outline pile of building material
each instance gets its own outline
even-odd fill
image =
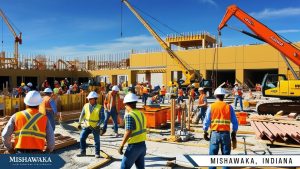
[[[75,120],[78,120],[80,116],[81,112],[82,111],[63,111],[65,112],[61,112],[61,121],[63,122]]]
[[[269,141],[270,144],[281,145],[295,145],[299,146],[300,144],[300,129],[297,125],[287,123],[271,121],[253,120],[250,121],[252,127],[255,131],[256,136],[258,139],[265,140]]]

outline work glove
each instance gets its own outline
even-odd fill
[[[206,141],[210,141],[210,138],[208,137],[209,135],[207,131],[204,131],[204,138]]]
[[[237,146],[237,141],[236,136],[236,132],[232,131],[231,135],[232,147],[234,150]]]
[[[123,155],[123,146],[120,146],[118,150],[118,153],[121,155]]]
[[[99,131],[100,131],[100,126],[97,126],[93,129]]]
[[[77,128],[79,130],[82,128],[80,123],[78,123]]]

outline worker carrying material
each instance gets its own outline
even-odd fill
[[[39,92],[35,91],[31,91],[26,94],[24,101],[26,105],[26,110],[21,111],[14,114],[10,119],[2,132],[2,138],[4,145],[7,149],[10,154],[16,153],[43,153],[45,150],[45,142],[47,146],[46,151],[51,152],[54,150],[55,144],[54,132],[48,119],[44,114],[40,113],[38,108],[41,102],[42,102],[42,98]],[[12,134],[15,134],[14,144],[11,143],[11,138]]]
[[[45,90],[43,92],[45,93],[45,97],[44,95],[43,100],[39,107],[39,111],[44,114],[47,115],[49,121],[52,127],[53,131],[55,130],[55,117],[58,116],[57,110],[57,106],[55,101],[52,97],[53,92],[51,88],[45,88]]]
[[[242,95],[243,95],[242,89],[237,82],[235,82],[233,90],[234,98],[234,102],[235,110],[236,110],[237,102],[238,100],[240,104],[240,108],[242,112],[243,110],[243,109]]]
[[[82,121],[84,121],[84,123],[80,136],[80,153],[76,156],[80,157],[86,155],[86,140],[89,134],[93,133],[95,145],[95,156],[96,158],[100,158],[100,125],[102,121],[103,114],[101,110],[102,106],[101,105],[96,103],[97,97],[98,99],[98,95],[96,92],[92,91],[92,93],[91,91],[87,97],[90,103],[86,103],[83,108],[79,119],[79,123],[78,127],[80,130]]]
[[[198,89],[199,93],[200,93],[198,102],[198,106],[199,110],[198,115],[196,119],[196,123],[198,123],[201,118],[201,121],[202,125],[205,117],[205,116],[207,108],[207,98],[205,93],[204,88],[203,89],[202,87]]]
[[[106,132],[107,128],[108,121],[110,117],[111,115],[112,117],[114,125],[114,128],[115,136],[118,137],[118,113],[120,112],[119,108],[120,108],[118,104],[119,104],[120,98],[119,93],[118,95],[119,89],[117,85],[116,85],[112,87],[112,91],[108,92],[108,93],[105,98],[104,103],[104,111],[105,117],[103,129],[101,132],[101,136]]]
[[[123,157],[121,165],[121,169],[126,169],[130,168],[135,164],[137,169],[141,169],[145,168],[145,162],[144,158],[146,154],[146,146],[145,142],[146,138],[146,119],[145,115],[136,108],[136,104],[138,100],[137,96],[132,93],[130,93],[125,96],[123,103],[125,104],[125,133],[121,144],[118,150],[118,151],[122,156],[123,152],[123,148],[126,142],[128,143],[128,146]]]
[[[219,150],[219,146],[221,149],[222,155],[230,155],[231,151],[231,141],[232,139],[233,149],[237,148],[236,147],[236,133],[238,129],[238,122],[234,111],[232,107],[223,101],[225,96],[226,92],[223,88],[217,88],[214,93],[215,96],[217,100],[212,104],[210,106],[207,110],[206,115],[203,126],[204,134],[204,138],[206,141],[210,141],[209,151],[209,155],[217,155]],[[231,138],[230,136],[230,122],[232,123],[232,127]],[[210,128],[211,132],[210,138],[209,139],[208,132],[208,128]],[[209,167],[214,169],[217,167]],[[228,167],[222,167],[225,168],[230,168]]]

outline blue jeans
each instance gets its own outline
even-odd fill
[[[203,123],[206,113],[207,107],[200,107],[200,108],[197,119],[199,120],[200,118],[202,122]]]
[[[118,121],[117,116],[118,118],[117,113],[117,111],[115,106],[113,107],[112,107],[110,112],[109,112],[105,110],[104,113],[105,117],[103,129],[105,132],[107,128],[108,121],[110,117],[111,116],[113,120],[114,126],[114,132],[117,133],[118,133],[118,124],[117,119]]]
[[[160,95],[160,101],[163,105],[164,104],[165,96],[166,95]]]
[[[148,98],[148,94],[145,94],[145,92],[142,96],[142,101],[144,104],[145,106]]]
[[[182,104],[184,102],[183,97],[184,96],[178,96],[177,103],[179,104],[181,100]]]
[[[239,100],[241,111],[243,111],[243,106],[242,97],[238,95],[235,95],[234,102],[235,109],[236,109],[237,103],[238,99]]]
[[[86,153],[86,140],[89,134],[93,133],[94,137],[95,147],[95,153],[96,155],[100,155],[100,131],[98,130],[93,130],[89,128],[83,128],[80,135],[80,151],[83,155],[84,154]]]
[[[122,160],[121,167],[121,169],[129,169],[135,164],[137,169],[144,169],[145,167],[145,162],[144,158],[146,154],[146,145],[144,141],[142,142],[133,144],[129,144],[125,152],[124,156]]]
[[[54,112],[50,111],[46,112],[46,115],[50,123],[53,130],[54,132],[55,128],[55,121]]]
[[[212,131],[211,133],[210,142],[209,151],[209,155],[218,155],[219,149],[220,146],[221,150],[222,155],[230,155],[231,151],[231,143],[230,132],[228,131],[220,132]],[[209,169],[216,169],[216,167],[209,167]],[[229,167],[221,167],[224,169],[229,169]]]

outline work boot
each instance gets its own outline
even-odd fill
[[[115,133],[115,137],[119,137],[119,134],[117,133]]]
[[[96,153],[95,158],[100,158],[101,157],[98,153],[97,155]]]
[[[106,132],[106,130],[101,130],[100,135],[101,136],[105,134]]]
[[[86,153],[84,152],[82,152],[76,155],[77,157],[81,157],[86,156]]]

